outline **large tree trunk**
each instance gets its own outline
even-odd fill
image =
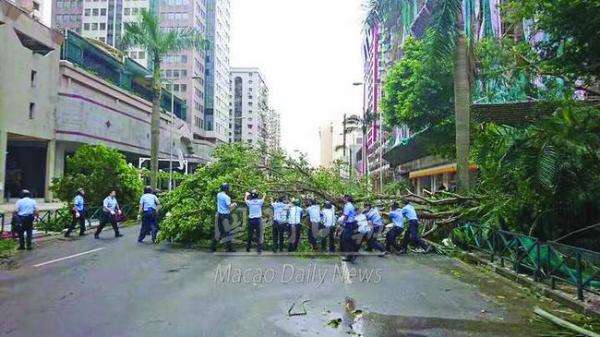
[[[464,29],[464,23],[462,13],[459,17],[458,35],[455,53],[454,66],[454,84],[455,106],[456,149],[457,173],[459,191],[463,192],[468,190],[470,185],[469,170],[470,125],[470,93],[469,70],[469,61],[467,45]]]
[[[160,59],[157,57],[154,58],[153,82],[152,110],[151,123],[151,151],[150,184],[153,189],[157,189],[159,144],[160,132],[160,114],[161,88],[162,86],[160,76]]]

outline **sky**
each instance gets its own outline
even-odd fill
[[[344,114],[362,114],[362,86],[352,86],[352,82],[362,82],[363,77],[361,53],[363,10],[363,0],[231,0],[231,66],[259,67],[265,78],[270,94],[269,101],[271,106],[281,114],[282,133],[281,138],[283,148],[291,154],[297,150],[306,153],[310,162],[318,166],[320,157],[319,127],[330,122],[341,124]]]
[[[319,127],[331,122],[341,125],[343,114],[362,114],[362,87],[351,84],[363,80],[361,49],[362,35],[362,23],[364,15],[363,0],[231,0],[230,65],[236,67],[259,67],[268,85],[270,106],[281,113],[282,147],[291,154],[298,150],[308,155],[308,160],[314,165],[318,165],[320,156]],[[48,25],[50,21],[50,10],[45,10],[44,20]],[[50,0],[43,0],[44,6],[50,7]]]

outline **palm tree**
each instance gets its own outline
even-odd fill
[[[438,0],[431,27],[426,38],[432,53],[432,57],[439,59],[453,59],[454,93],[456,138],[456,154],[458,185],[459,191],[468,191],[470,183],[469,172],[470,126],[470,104],[471,100],[470,93],[470,61],[464,22],[462,0]]]
[[[153,188],[157,187],[158,166],[160,110],[160,105],[162,86],[160,74],[160,70],[161,62],[166,55],[185,49],[194,48],[203,48],[206,42],[202,34],[195,30],[190,28],[182,28],[174,30],[165,31],[161,30],[159,19],[155,14],[149,11],[142,9],[136,22],[125,23],[125,28],[121,43],[123,48],[134,47],[144,49],[152,65],[152,105],[151,128],[151,168],[150,183]]]

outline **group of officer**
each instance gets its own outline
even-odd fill
[[[32,199],[30,191],[24,189],[21,193],[20,198],[15,205],[15,210],[13,218],[13,223],[19,239],[19,250],[30,250],[33,248],[32,244],[33,224],[35,219],[39,217],[39,210],[36,201]],[[157,214],[160,203],[156,195],[156,191],[148,186],[144,188],[144,194],[140,197],[138,217],[142,219],[142,224],[138,238],[138,242],[143,242],[144,238],[150,233],[153,242],[156,242],[158,227]],[[122,214],[119,204],[116,198],[116,191],[113,189],[103,201],[99,224],[94,234],[94,238],[99,239],[102,231],[107,224],[111,224],[116,238],[122,237],[117,223]],[[86,222],[87,209],[85,203],[85,191],[80,188],[77,191],[73,199],[73,206],[70,211],[71,213],[71,221],[67,230],[63,236],[69,238],[77,225],[79,225],[79,236],[86,236]]]
[[[284,197],[277,198],[271,204],[273,211],[272,240],[273,253],[282,252],[284,248],[284,236],[287,232],[287,252],[297,251],[300,238],[302,219],[307,217],[308,227],[308,241],[314,250],[335,252],[335,237],[338,233],[340,240],[340,250],[346,254],[345,260],[353,263],[361,246],[364,242],[368,251],[378,251],[381,258],[393,250],[398,254],[405,254],[410,241],[426,253],[430,252],[431,248],[420,236],[418,230],[419,222],[417,212],[408,200],[404,200],[401,208],[396,201],[390,206],[389,218],[393,227],[387,232],[384,245],[379,240],[385,229],[384,219],[378,209],[370,203],[365,203],[361,211],[357,210],[350,195],[344,195],[343,200],[344,205],[341,216],[337,219],[335,206],[327,200],[322,207],[314,198],[305,209],[299,200],[286,201]],[[226,251],[233,252],[233,245],[231,211],[237,207],[229,195],[230,186],[226,183],[221,185],[220,191],[217,195],[217,208],[215,234],[210,250],[215,252],[218,242],[224,242]],[[265,204],[266,195],[261,196],[255,189],[245,194],[244,202],[248,209],[248,230],[246,244],[246,252],[251,250],[253,240],[257,244],[256,249],[259,254],[263,251],[262,230],[262,210]],[[396,241],[404,233],[400,244]]]

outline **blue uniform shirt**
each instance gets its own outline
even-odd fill
[[[367,220],[372,223],[374,227],[384,226],[384,223],[382,218],[378,210],[379,209],[372,207],[366,214]]]
[[[293,206],[289,208],[288,219],[288,224],[290,224],[295,225],[300,224],[303,213],[304,212],[302,208],[294,205],[295,206]]]
[[[231,198],[223,191],[222,191],[217,194],[217,210],[219,214],[230,214],[230,212]]]
[[[74,199],[74,205],[76,210],[80,212],[83,211],[84,207],[84,199],[81,195],[77,195]]]
[[[334,207],[333,209],[333,207],[329,209],[325,208],[322,211],[322,222],[325,227],[329,228],[335,225],[336,220]]]
[[[256,218],[261,218],[262,216],[262,207],[264,203],[264,199],[250,199],[246,201],[246,202],[249,212],[249,218],[253,219]]]
[[[115,211],[118,206],[118,203],[115,197],[108,196],[104,199],[103,203],[103,207],[109,211]]]
[[[37,208],[37,204],[35,200],[34,200],[30,198],[26,197],[18,200],[15,205],[17,214],[20,216],[29,216],[34,214]]]
[[[402,208],[402,215],[409,220],[418,220],[417,214],[415,209],[412,205],[408,204]]]
[[[142,206],[143,210],[143,211],[147,211],[151,209],[156,210],[159,203],[158,199],[155,195],[150,193],[145,193],[140,199],[140,205]]]
[[[320,205],[311,205],[306,210],[308,214],[310,222],[317,223],[321,221]]]
[[[344,205],[343,211],[343,215],[347,217],[346,218],[345,223],[348,224],[353,223],[355,220],[356,212],[355,208],[352,203],[348,202]]]
[[[282,223],[286,222],[287,218],[287,211],[289,207],[288,205],[282,202],[275,202],[272,204],[274,215],[274,221],[276,221]]]
[[[389,217],[395,227],[404,228],[404,217],[402,214],[402,210],[397,208],[398,209],[393,210],[389,213]]]

